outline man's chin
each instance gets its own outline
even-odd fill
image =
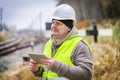
[[[53,33],[53,34],[51,35],[56,36],[58,35]]]
[[[53,34],[51,35],[56,39],[58,36],[59,35]]]

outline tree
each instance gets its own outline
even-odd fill
[[[91,20],[96,19],[94,20],[100,21],[102,19],[116,18],[120,18],[120,4],[119,6],[120,0],[56,0],[58,1],[58,5],[62,4],[63,3],[69,4],[70,5],[74,8],[76,12],[76,16],[77,22],[79,22],[86,19]]]
[[[81,22],[80,21],[85,19],[94,20],[92,19],[100,20],[105,17],[105,11],[102,3],[101,0],[58,0],[58,5],[64,3],[69,4],[74,8],[76,12],[76,16],[77,22]]]

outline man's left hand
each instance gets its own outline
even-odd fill
[[[42,64],[46,66],[46,68],[50,69],[48,70],[52,69],[52,68],[54,64],[54,59],[50,58],[42,58],[40,61]]]

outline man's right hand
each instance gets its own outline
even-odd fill
[[[37,72],[39,69],[39,67],[36,61],[32,59],[31,58],[29,65],[29,67],[30,71],[35,72]]]

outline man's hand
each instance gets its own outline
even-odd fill
[[[42,58],[40,61],[42,64],[46,66],[46,68],[50,69],[48,70],[52,69],[52,68],[54,64],[54,60],[51,58]]]
[[[29,67],[30,71],[35,72],[37,72],[39,70],[39,66],[38,66],[37,62],[32,59],[31,58],[29,65]]]

